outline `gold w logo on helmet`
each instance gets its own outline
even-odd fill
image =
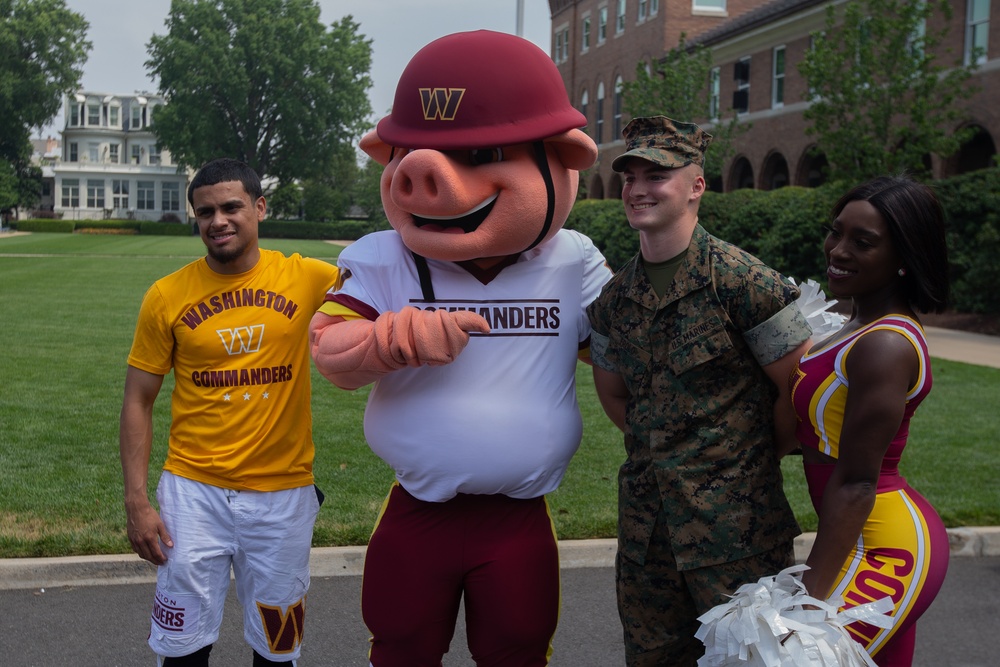
[[[454,120],[466,89],[462,88],[419,88],[421,97],[424,120]]]

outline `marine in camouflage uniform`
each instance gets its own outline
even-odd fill
[[[794,302],[799,291],[756,258],[711,235],[692,221],[690,243],[669,283],[659,295],[648,277],[641,252],[619,271],[588,310],[593,329],[591,348],[594,367],[620,376],[626,392],[624,429],[627,458],[619,473],[619,549],[616,566],[619,607],[629,665],[694,665],[704,648],[695,637],[698,615],[727,600],[726,595],[742,584],[779,571],[793,562],[792,540],[800,532],[784,494],[773,432],[772,410],[779,391],[764,368],[797,351],[809,337],[809,328]],[[640,157],[672,170],[695,164],[700,169],[709,138],[697,126],[656,117],[634,119],[624,131],[630,151],[616,159],[613,167],[621,172],[627,158]]]

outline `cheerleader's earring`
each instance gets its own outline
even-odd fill
[[[902,277],[906,275],[906,271],[905,268],[900,268],[897,273],[899,275],[898,276]]]

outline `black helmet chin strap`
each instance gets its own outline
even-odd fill
[[[540,233],[533,243],[528,246],[525,251],[532,249],[540,243],[548,234],[552,224],[554,216],[555,200],[554,184],[549,167],[544,142],[540,140],[533,142],[534,155],[546,187],[547,199],[547,207],[545,223]]]

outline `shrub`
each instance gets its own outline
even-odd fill
[[[589,199],[578,201],[574,206],[564,227],[575,230],[589,237],[602,252],[613,270],[618,270],[639,251],[638,234],[629,226],[620,200],[603,200]]]
[[[80,220],[75,223],[74,233],[130,233],[135,234],[139,233],[141,223],[139,221],[117,220]]]
[[[1000,264],[996,259],[1000,254],[1000,168],[994,167],[938,181],[933,184],[947,216],[947,238],[952,288],[951,299],[953,308],[961,312],[988,313],[1000,312],[1000,294],[996,287],[1000,281]]]
[[[27,220],[16,221],[16,225],[12,223],[12,228],[16,228],[18,231],[46,233],[72,233],[75,226],[75,222],[70,220],[61,220],[31,219]]]
[[[283,221],[265,220],[259,224],[259,235],[263,238],[287,238],[325,240],[356,240],[372,230],[371,225],[368,221],[341,221],[325,223],[298,221]]]
[[[699,222],[711,233],[742,248],[783,273],[800,281],[812,278],[825,285],[825,260],[822,253],[823,225],[828,223],[831,209],[837,200],[851,185],[828,184],[817,188],[787,187],[772,191],[742,190],[726,193],[706,192],[700,203]],[[1000,166],[932,182],[946,213],[946,228],[952,283],[952,307],[959,312],[988,313],[1000,311],[1000,263],[995,260],[1000,254]],[[588,235],[605,255],[612,268],[619,268],[638,251],[638,234],[628,226],[620,200],[581,200],[576,203],[565,226]]]

